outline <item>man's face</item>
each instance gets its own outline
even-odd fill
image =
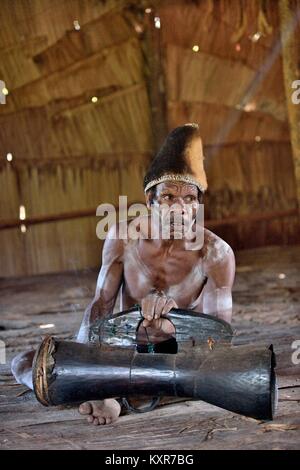
[[[178,182],[169,181],[158,184],[156,187],[156,195],[153,202],[155,209],[159,210],[159,214],[162,227],[162,234],[170,232],[170,238],[183,238],[184,231],[188,230],[192,226],[197,214],[200,204],[198,196],[198,189],[195,185],[183,182]]]

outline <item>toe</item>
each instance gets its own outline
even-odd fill
[[[98,418],[95,418],[93,422],[94,425],[99,425],[99,421]]]
[[[79,406],[79,413],[84,415],[91,414],[92,410],[92,408],[91,403],[87,402],[83,403]]]
[[[91,414],[89,417],[88,415],[87,422],[89,423],[93,423],[94,419],[94,418]]]
[[[105,418],[101,417],[103,418],[98,418],[99,424],[101,425],[105,424]]]
[[[107,417],[106,420],[106,424],[111,424],[112,423],[112,419],[109,417]]]

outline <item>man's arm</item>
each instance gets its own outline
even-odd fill
[[[208,259],[206,265],[206,272],[208,280],[203,290],[202,301],[202,308],[204,313],[211,314],[216,316],[230,323],[232,318],[232,287],[235,275],[235,258],[232,249],[228,246],[226,252],[218,262],[213,262]]]
[[[111,314],[122,282],[123,268],[123,241],[118,238],[118,226],[114,225],[109,231],[104,243],[102,254],[102,265],[98,276],[95,295],[94,299],[85,311],[82,323],[77,337],[77,341],[83,343],[88,342],[90,328],[100,317]]]

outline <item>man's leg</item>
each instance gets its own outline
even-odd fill
[[[79,407],[79,413],[83,415],[87,416],[87,421],[95,425],[102,424],[109,424],[115,421],[119,417],[121,410],[121,405],[116,399],[108,399],[93,401],[89,401],[82,403]],[[86,311],[81,325],[77,337],[77,342],[85,343],[88,342],[88,336],[90,320],[91,309],[90,305]]]
[[[23,352],[14,357],[11,364],[11,370],[17,382],[26,386],[33,390],[32,375],[32,365],[35,352],[34,350],[30,350],[32,351]],[[88,341],[88,336],[86,322],[84,318],[80,327],[77,337],[76,341],[84,343]]]
[[[95,425],[102,424],[109,424],[115,421],[118,417],[120,415],[121,407],[118,401],[114,399],[107,399],[103,400],[83,402],[79,407],[80,414],[87,416],[87,421]],[[11,370],[17,382],[26,386],[33,390],[32,375],[32,365],[35,352],[36,351],[32,350],[27,352],[21,353],[14,357],[11,364]],[[87,325],[83,323],[77,336],[77,341],[82,342],[80,340],[80,336],[82,337]]]
[[[32,362],[36,351],[32,350],[27,352],[18,354],[17,356],[13,358],[11,365],[11,370],[17,382],[26,386],[33,390],[32,375]]]

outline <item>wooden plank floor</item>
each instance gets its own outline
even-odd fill
[[[237,253],[237,271],[234,289],[234,316],[233,325],[236,330],[235,344],[249,343],[267,345],[273,343],[277,355],[279,386],[279,403],[275,421],[266,423],[243,417],[199,401],[187,401],[164,405],[150,413],[138,415],[132,414],[121,417],[117,423],[107,426],[92,427],[78,414],[76,408],[64,407],[45,408],[36,401],[32,392],[28,392],[25,387],[16,384],[10,372],[10,360],[16,353],[36,347],[45,333],[52,333],[64,338],[70,338],[78,328],[85,308],[93,296],[97,273],[92,270],[5,280],[0,282],[0,337],[6,344],[7,363],[0,366],[0,448],[7,449],[196,449],[296,449],[300,447],[300,366],[292,363],[292,342],[300,338],[300,298],[299,276],[300,246],[290,247],[270,247]],[[40,325],[55,324],[53,328],[41,329]]]

